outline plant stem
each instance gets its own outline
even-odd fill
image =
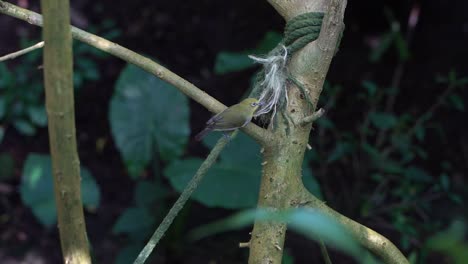
[[[43,47],[44,45],[44,41],[42,41],[30,47],[14,52],[0,57],[0,62],[10,59],[13,59],[19,56],[23,55],[27,53]]]
[[[154,233],[148,242],[138,256],[134,262],[134,264],[143,264],[149,256],[155,247],[159,242],[170,226],[177,215],[182,209],[189,198],[196,189],[203,178],[215,162],[226,145],[230,140],[229,138],[222,137],[213,148],[208,156],[202,164],[194,176],[188,184],[163,220]],[[233,138],[239,132],[235,131],[230,137]]]
[[[77,264],[91,263],[82,204],[80,188],[81,183],[79,159],[77,151],[74,108],[72,39],[70,29],[69,0],[42,0],[41,5],[44,16],[44,22],[43,37],[46,44],[44,48],[44,76],[50,147],[51,152],[55,195],[59,231],[64,263]]]

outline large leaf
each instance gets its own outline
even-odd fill
[[[258,191],[260,185],[261,167],[260,149],[257,143],[243,133],[239,133],[228,145],[221,154],[220,159],[209,171],[192,197],[196,200],[208,206],[230,208],[242,208],[251,207],[255,205],[257,201]],[[165,176],[169,179],[173,187],[179,191],[182,191],[201,165],[202,160],[193,158],[171,163],[164,171]],[[216,133],[212,133],[205,138],[204,143],[210,147],[214,145],[219,135]]]
[[[343,251],[357,259],[362,263],[375,263],[373,258],[359,246],[359,245],[340,223],[334,219],[313,209],[300,208],[298,209],[291,209],[283,211],[275,211],[268,209],[262,209],[248,210],[234,215],[228,218],[206,225],[200,227],[191,232],[189,236],[193,239],[198,239],[229,230],[235,229],[239,229],[251,224],[255,221],[266,222],[287,222],[289,228],[293,229],[298,232],[311,239],[322,241],[334,247]]]
[[[132,207],[126,209],[119,217],[112,229],[112,234],[127,234],[134,240],[139,241],[144,240],[151,230],[155,222],[155,218],[151,214],[147,208],[141,207]]]
[[[51,159],[49,155],[29,154],[25,162],[22,174],[22,181],[20,187],[20,192],[22,200],[32,211],[35,216],[44,226],[49,227],[53,226],[56,221],[56,212],[51,165]],[[98,207],[100,200],[100,194],[99,189],[94,179],[89,171],[83,167],[81,167],[81,192],[83,203],[87,208],[93,209]]]
[[[110,106],[110,119],[112,134],[129,172],[133,177],[137,177],[155,154],[157,151],[161,158],[167,161],[180,157],[184,151],[190,133],[189,124],[189,110],[187,98],[171,85],[144,71],[132,65],[128,65],[122,72],[117,82]]]
[[[192,197],[207,206],[229,208],[246,208],[255,206],[257,202],[262,168],[261,161],[260,147],[255,141],[243,133],[239,133],[227,146],[221,154],[219,160],[209,171]],[[194,175],[203,161],[197,158],[192,158],[173,162],[165,169],[164,173],[171,183],[173,187],[179,191],[183,190]],[[322,196],[318,184],[307,166],[303,167],[303,179],[305,186],[318,197]],[[218,133],[213,133],[206,136],[203,142],[210,149],[215,145],[220,136]]]

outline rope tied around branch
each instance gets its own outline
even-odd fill
[[[319,36],[324,14],[321,12],[312,12],[303,14],[297,16],[288,21],[285,27],[283,40],[271,51],[264,58],[251,55],[248,56],[255,62],[263,65],[263,69],[257,74],[253,90],[251,95],[258,98],[263,104],[261,108],[256,112],[255,116],[261,116],[266,117],[264,121],[270,118],[270,125],[275,119],[277,110],[284,110],[288,101],[286,81],[292,80],[303,92],[306,89],[293,77],[288,73],[287,64],[292,54],[303,48],[309,43],[315,41]],[[305,96],[310,104],[312,103],[307,96]]]

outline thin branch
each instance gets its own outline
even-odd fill
[[[320,109],[316,111],[311,115],[306,117],[301,120],[300,125],[304,126],[305,125],[309,124],[315,121],[321,117],[325,112],[326,111],[322,108],[320,108]]]
[[[325,264],[332,264],[332,262],[328,253],[328,251],[325,244],[321,239],[319,242],[319,244],[323,259],[324,259]]]
[[[14,52],[0,57],[0,62],[11,59],[13,59],[19,56],[23,55],[27,53],[43,47],[44,45],[44,41],[42,41],[30,47]]]
[[[329,207],[323,202],[310,193],[307,189],[304,188],[297,193],[296,201],[300,201],[300,203],[317,210],[325,214],[330,216],[344,226],[349,233],[363,246],[382,259],[384,263],[391,264],[410,264],[406,258],[396,246],[389,240],[380,234],[369,228],[354,221],[355,220],[350,219]]]
[[[173,85],[183,93],[205,107],[210,111],[214,113],[220,112],[227,107],[188,81],[150,59],[124,47],[98,36],[72,26],[72,37],[78,40],[88,44],[98,49],[113,55],[127,62],[135,65],[165,81]],[[43,22],[40,14],[30,11],[0,0],[0,13],[8,15],[38,26],[42,26]],[[269,138],[273,135],[268,131],[250,122],[246,127],[241,129],[262,145],[267,144],[273,141]]]
[[[203,178],[215,162],[223,149],[230,140],[226,137],[222,137],[213,148],[208,156],[202,164],[194,176],[188,184],[161,223],[156,230],[152,236],[149,241],[140,253],[137,258],[134,262],[134,264],[143,264],[166,232],[170,226],[177,215],[184,206],[187,201],[191,195],[196,189]],[[237,131],[230,135],[231,138],[237,134]]]

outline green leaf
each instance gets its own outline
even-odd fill
[[[413,166],[409,166],[404,172],[404,176],[405,175],[407,179],[413,180],[417,182],[430,182],[432,181],[432,177],[424,170],[418,167]]]
[[[136,258],[144,246],[142,243],[135,243],[133,242],[132,244],[128,245],[119,251],[119,252],[114,263],[117,264],[124,264],[133,263],[133,262]]]
[[[427,240],[426,245],[429,249],[443,253],[448,256],[453,260],[455,264],[464,264],[468,258],[468,243],[463,241],[463,237],[466,232],[466,226],[464,222],[458,221],[454,221],[448,230],[439,233],[433,236]]]
[[[253,67],[254,65],[253,61],[247,56],[251,54],[254,55],[263,55],[267,53],[275,47],[281,41],[282,35],[276,32],[268,31],[264,36],[255,49],[247,51],[237,52],[233,52],[223,51],[218,53],[215,61],[214,72],[217,74],[224,74],[232,72],[236,72],[244,70]]]
[[[228,218],[206,225],[200,227],[191,232],[189,235],[192,239],[198,239],[216,234],[222,232],[234,229],[239,229],[251,224],[255,221],[268,222],[288,222],[288,227],[309,238],[315,240],[322,240],[327,244],[339,249],[360,260],[360,262],[364,259],[371,258],[366,252],[362,250],[358,244],[346,230],[343,226],[342,226],[334,219],[315,210],[302,208],[294,209],[280,211],[274,211],[267,209],[248,210],[234,215]]]
[[[33,154],[29,154],[25,162],[22,174],[22,180],[20,186],[20,193],[23,203],[29,207],[37,219],[46,227],[52,227],[56,222],[56,212],[51,165],[51,159],[49,155]],[[88,208],[96,208],[99,204],[99,196],[100,196],[98,187],[92,176],[86,168],[82,167],[81,194],[84,205]]]
[[[207,206],[229,208],[243,208],[255,206],[258,198],[258,190],[260,185],[261,169],[262,171],[261,162],[260,146],[252,139],[243,133],[239,133],[225,148],[221,154],[218,162],[210,169],[195,193],[194,192],[193,198]],[[183,190],[188,182],[196,172],[202,162],[200,159],[188,159],[181,161],[177,161],[169,165],[164,172],[165,176],[169,179],[173,187],[179,191]],[[212,133],[204,138],[203,142],[207,147],[212,148],[220,137],[220,133]]]
[[[448,98],[452,106],[456,109],[460,111],[464,111],[465,109],[464,103],[462,98],[459,95],[453,94],[448,97]]]
[[[0,156],[0,181],[12,179],[14,176],[14,169],[15,161],[11,155],[7,153],[1,153]],[[0,143],[1,141],[1,134],[0,136]]]
[[[398,52],[399,57],[400,61],[405,61],[409,58],[410,54],[407,42],[406,41],[400,31],[399,31],[395,33],[395,46]]]
[[[327,163],[330,163],[336,161],[340,159],[346,155],[352,152],[354,148],[353,147],[349,142],[337,142],[337,143],[334,149],[330,154],[327,160]]]
[[[170,161],[179,157],[183,154],[190,133],[189,122],[189,108],[187,98],[171,85],[132,65],[127,65],[121,73],[117,82],[110,106],[110,119],[112,134],[118,149],[122,156],[131,176],[136,178],[157,152],[163,160]]]
[[[28,115],[33,124],[37,125],[38,126],[43,127],[47,125],[47,116],[44,105],[40,105],[42,106],[29,106],[27,110]]]
[[[0,144],[3,140],[3,138],[5,133],[5,129],[0,125]]]
[[[379,112],[373,112],[369,114],[369,117],[371,121],[374,126],[380,129],[385,130],[389,129],[396,125],[397,121],[395,115]]]
[[[14,84],[14,75],[10,72],[5,63],[0,63],[0,77],[1,75],[0,82],[0,90],[7,88]]]
[[[0,97],[0,120],[4,118],[6,111],[6,101],[5,97],[1,96],[3,97]]]
[[[282,35],[280,33],[273,31],[268,31],[264,36],[257,46],[252,52],[252,54],[256,54],[260,55],[265,54],[272,50],[273,49],[279,44],[282,39]]]
[[[318,198],[323,200],[323,196],[321,190],[320,184],[318,182],[316,178],[312,173],[312,170],[308,167],[306,163],[304,161],[303,168],[303,173],[302,180],[304,185],[312,194]]]
[[[253,61],[248,57],[249,53],[245,52],[229,52],[223,51],[218,53],[215,61],[214,72],[217,74],[224,74],[232,72],[236,72],[244,70],[253,67],[254,65]]]
[[[254,206],[258,198],[257,196],[260,183],[260,170],[254,170],[241,164],[236,165],[220,163],[215,165],[210,169],[197,189],[191,197],[196,200],[209,207],[238,208],[245,208]],[[185,159],[187,160],[173,162],[165,169],[164,173],[171,183],[174,188],[180,192],[184,189],[189,181],[193,176],[202,163],[202,159]]]
[[[366,89],[369,96],[374,96],[376,93],[378,89],[378,86],[374,82],[365,80],[365,81],[362,82],[362,86]]]
[[[139,181],[135,189],[135,200],[136,204],[140,207],[148,207],[153,203],[158,200],[160,200],[166,197],[169,193],[169,191],[162,186],[161,185],[146,181]]]
[[[13,126],[22,134],[28,136],[33,136],[36,132],[36,128],[29,122],[25,120],[21,119],[18,119],[13,122]]]
[[[119,217],[114,225],[112,229],[112,234],[126,234],[130,236],[133,240],[140,241],[144,240],[151,230],[154,224],[155,220],[150,213],[146,208],[138,207],[132,207],[126,209]]]
[[[385,52],[389,49],[395,38],[395,34],[393,32],[389,32],[387,33],[386,33],[381,37],[380,42],[378,46],[372,50],[370,55],[369,60],[374,63],[379,61]]]

